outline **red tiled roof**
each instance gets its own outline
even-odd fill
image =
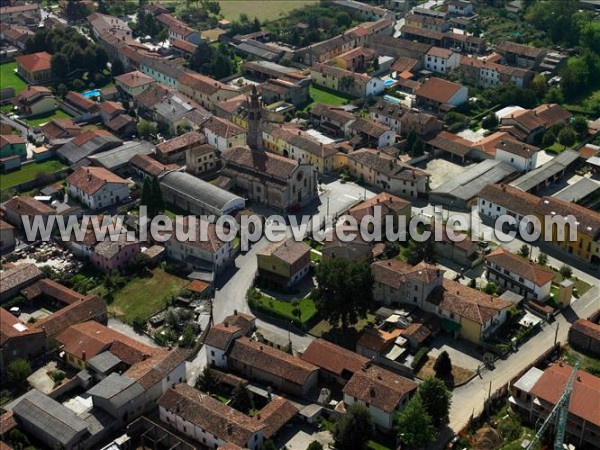
[[[115,77],[115,81],[119,82],[128,87],[131,88],[139,87],[147,84],[151,84],[155,82],[154,78],[151,77],[141,72],[137,71],[126,73]]]
[[[463,87],[459,84],[435,77],[432,77],[418,88],[415,95],[422,97],[441,103],[446,103]]]
[[[360,370],[370,360],[356,353],[322,339],[317,339],[312,342],[301,357],[304,360],[341,377],[344,373],[352,374]]]
[[[598,324],[586,319],[579,319],[571,326],[571,330],[579,332],[591,338],[596,341],[600,342],[600,324]]]
[[[19,66],[23,67],[26,71],[31,72],[43,71],[51,69],[51,55],[47,52],[43,51],[43,52],[34,53],[26,55],[19,56],[15,58],[16,61]]]
[[[4,206],[6,210],[10,210],[19,215],[29,215],[27,216],[39,215],[52,214],[55,210],[47,205],[29,196],[24,195],[22,196],[14,197],[5,203]]]
[[[227,349],[232,339],[234,338],[235,334],[240,332],[241,328],[237,326],[229,325],[224,323],[220,323],[213,326],[209,331],[204,341],[204,344],[218,349],[223,351]]]
[[[101,319],[106,317],[106,304],[104,300],[97,296],[90,296],[82,300],[74,303],[36,322],[35,327],[43,330],[48,337],[54,337],[72,325],[87,321],[91,321],[97,319]]]
[[[206,142],[206,137],[201,133],[194,131],[192,131],[168,140],[161,143],[156,146],[157,153],[165,156],[171,153],[179,151],[193,145],[198,144],[202,144]]]
[[[538,265],[529,260],[516,255],[501,247],[498,248],[498,249],[486,256],[486,260],[490,261],[498,265],[502,268],[506,269],[539,286],[543,286],[554,280],[555,276],[553,272]]]
[[[80,167],[66,179],[67,183],[75,186],[80,189],[88,195],[93,195],[107,183],[112,183],[127,184],[127,181],[115,174],[104,168],[98,167]]]

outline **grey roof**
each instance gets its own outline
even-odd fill
[[[131,158],[136,154],[147,155],[154,153],[155,147],[152,143],[144,141],[130,141],[117,148],[90,156],[89,159],[94,165],[103,167],[109,170],[115,170],[128,163]]]
[[[514,173],[516,169],[506,162],[488,159],[482,162],[454,177],[430,192],[433,194],[439,194],[452,196],[466,201],[474,197],[487,185],[497,183]]]
[[[63,159],[67,161],[69,165],[79,162],[81,160],[99,152],[112,149],[122,144],[122,140],[111,134],[105,135],[98,135],[89,140],[82,145],[77,145],[77,141],[76,139],[69,142],[60,148],[57,153]]]
[[[128,403],[138,397],[144,394],[144,388],[135,380],[116,373],[112,373],[88,391],[88,394],[97,397],[107,400],[117,409]]]
[[[535,367],[533,367],[520,378],[513,386],[518,389],[526,393],[530,391],[544,373],[543,371]]]
[[[89,359],[88,363],[91,368],[98,373],[105,373],[119,364],[121,361],[119,358],[109,351],[105,351]]]
[[[196,108],[178,95],[171,95],[168,99],[164,99],[155,104],[153,108],[157,115],[164,119],[169,123],[173,123],[179,121],[191,111]]]
[[[508,301],[514,304],[518,304],[525,298],[521,295],[516,293],[509,290],[506,290],[503,294],[498,297],[502,300]]]
[[[565,150],[556,157],[537,168],[527,173],[513,181],[510,185],[526,192],[528,192],[547,180],[565,169],[579,158],[579,153],[572,150]]]
[[[563,190],[554,195],[553,197],[563,200],[571,202],[577,202],[600,189],[600,183],[599,183],[587,178],[583,178],[574,184],[569,186]]]
[[[161,187],[176,191],[179,196],[186,197],[190,202],[202,206],[206,209],[221,211],[226,211],[236,203],[241,202],[243,208],[244,201],[242,198],[216,186],[193,176],[187,173],[174,171],[166,174],[160,180]]]
[[[243,42],[237,46],[238,50],[261,58],[266,60],[273,61],[278,60],[281,55],[276,49],[272,49],[266,45],[254,40],[249,40]]]
[[[33,389],[19,399],[13,408],[13,412],[18,418],[27,422],[43,432],[51,435],[58,441],[65,446],[71,443],[74,439],[88,428],[87,423],[81,419],[72,411],[60,403],[37,390]]]

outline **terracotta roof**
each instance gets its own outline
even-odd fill
[[[397,179],[409,181],[414,181],[429,176],[426,172],[422,170],[400,162],[398,159],[384,153],[373,149],[364,148],[352,152],[347,155],[348,159],[360,164],[378,173]]]
[[[251,368],[255,368],[298,385],[304,385],[312,373],[318,370],[318,367],[286,353],[282,351],[261,343],[253,341],[246,337],[241,337],[235,341],[229,353],[229,358]]]
[[[224,404],[209,395],[203,393],[184,383],[176,385],[170,389],[160,398],[158,405],[224,441],[232,443],[245,448],[254,434],[266,427],[262,423]]]
[[[225,245],[225,241],[220,240],[216,232],[216,223],[208,223],[206,227],[206,236],[202,234],[205,230],[201,229],[205,226],[199,218],[195,228],[197,235],[195,239],[191,240],[185,238],[180,242],[187,246],[195,247],[211,253],[216,253],[219,249]],[[187,234],[189,227],[189,216],[184,216],[186,217],[176,219],[175,227],[181,227],[182,232]],[[173,233],[169,240],[176,241],[178,233]]]
[[[600,426],[600,387],[600,378],[590,374],[582,370],[578,370],[574,383],[569,405],[569,413],[581,418],[597,426]],[[553,405],[555,405],[563,393],[569,378],[574,368],[564,362],[559,362],[551,365],[546,369],[530,391],[531,394]]]
[[[596,341],[600,341],[600,324],[598,324],[586,319],[579,319],[572,325],[570,330],[579,332],[591,338]]]
[[[352,130],[357,133],[363,133],[367,135],[372,137],[377,138],[381,137],[385,132],[391,131],[389,127],[372,119],[358,118],[348,127]]]
[[[553,216],[557,214],[564,217],[571,215],[575,217],[578,223],[577,228],[577,233],[582,233],[596,239],[600,238],[600,213],[584,207],[577,204],[561,200],[555,197],[543,197],[536,207],[536,212],[541,215]]]
[[[375,282],[376,282],[398,289],[409,279],[418,280],[424,283],[428,284],[436,278],[441,275],[441,270],[434,265],[429,264],[422,262],[414,266],[396,259],[382,261],[378,261],[371,264],[371,268]]]
[[[433,147],[460,156],[466,156],[471,150],[472,143],[467,140],[447,131],[442,131],[431,140],[430,139],[427,143]]]
[[[436,77],[432,77],[418,88],[416,92],[417,96],[426,98],[441,103],[447,103],[463,86],[457,83],[452,82]]]
[[[256,319],[254,316],[236,311],[234,311],[234,314],[227,316],[222,322],[231,326],[236,326],[241,328],[243,334],[246,335],[255,328],[255,323]]]
[[[14,197],[6,202],[3,207],[7,210],[12,211],[20,216],[25,215],[30,216],[45,215],[54,213],[54,209],[47,205],[31,197],[24,195],[20,196]]]
[[[197,45],[196,45],[191,42],[179,39],[175,39],[172,43],[172,47],[173,47],[188,53],[193,54],[197,48]]]
[[[366,403],[382,410],[388,413],[392,413],[398,406],[404,397],[409,395],[417,389],[417,384],[390,371],[375,366],[371,366],[365,369],[356,372],[345,386],[343,392],[359,401]]]
[[[356,119],[356,116],[352,112],[344,110],[344,109],[336,106],[318,103],[312,105],[310,112],[310,114],[318,116],[327,118],[334,121],[339,122],[343,124]]]
[[[415,59],[407,57],[399,57],[394,63],[391,67],[391,70],[401,73],[404,72],[411,72],[419,63],[419,61]]]
[[[214,116],[204,123],[203,128],[211,131],[215,134],[221,137],[228,138],[244,134],[246,134],[246,131],[229,120],[220,118]]]
[[[52,96],[51,91],[47,87],[41,86],[30,86],[30,87],[20,92],[17,99],[21,102],[28,102],[42,96]]]
[[[127,233],[123,233],[119,235],[118,239],[114,240],[110,238],[105,239],[98,243],[94,248],[92,252],[97,255],[109,260],[114,258],[124,249],[128,247],[135,246],[139,246],[139,241],[136,240],[132,241],[128,240]]]
[[[502,310],[510,307],[512,303],[494,297],[477,290],[448,279],[443,279],[443,287],[432,293],[428,301],[436,305],[440,308],[455,314],[460,317],[482,325],[492,319]]]
[[[88,195],[93,195],[107,183],[128,184],[128,182],[122,178],[106,169],[101,167],[80,167],[66,179],[67,183],[80,189]]]
[[[529,75],[533,76],[533,74],[530,70],[521,68],[504,65],[493,62],[489,59],[481,59],[464,56],[461,59],[461,66],[470,67],[475,67],[481,69],[485,69],[507,75],[507,76],[519,78],[524,78]]]
[[[263,126],[263,132],[278,140],[286,142],[295,147],[321,158],[326,158],[336,154],[337,150],[334,145],[325,145],[309,134],[294,126],[267,122]]]
[[[100,111],[107,115],[111,116],[117,113],[124,113],[125,109],[121,103],[113,101],[104,101],[99,104]]]
[[[186,285],[185,288],[186,289],[196,293],[202,293],[207,290],[210,286],[210,284],[206,282],[199,280],[195,280]]]
[[[90,111],[97,108],[97,103],[85,97],[81,94],[73,91],[69,91],[66,96],[66,101],[73,105],[77,108],[84,111]]]
[[[4,346],[10,339],[17,337],[27,336],[32,334],[41,333],[42,331],[34,326],[34,325],[22,323],[18,318],[3,308],[0,308],[0,346]],[[0,422],[0,428],[2,425]]]
[[[486,260],[490,261],[500,266],[500,267],[518,275],[523,278],[530,281],[539,286],[543,286],[554,280],[555,274],[551,271],[529,260],[519,256],[499,246],[495,251],[486,256]]]
[[[43,52],[34,53],[26,55],[19,56],[15,58],[17,64],[24,68],[25,70],[29,72],[45,71],[51,69],[51,59],[52,55],[47,52],[43,51]]]
[[[56,139],[74,137],[80,134],[83,129],[77,124],[70,119],[66,118],[60,118],[58,119],[52,119],[47,123],[41,126],[41,130],[46,137],[50,139]]]
[[[375,210],[375,206],[380,206],[382,215],[383,216],[398,214],[406,208],[411,206],[411,202],[391,194],[383,192],[367,200],[360,203],[349,210],[349,214],[356,218],[357,220],[361,220],[366,215],[374,215]]]
[[[0,435],[2,436],[6,435],[9,431],[18,426],[15,419],[12,411],[5,411],[0,417]],[[10,446],[6,446],[6,448],[10,449]]]
[[[356,353],[322,339],[313,340],[300,358],[323,369],[339,376],[346,374],[352,374],[360,370],[370,360]]]
[[[157,153],[165,156],[171,153],[177,152],[182,150],[189,146],[206,143],[206,138],[204,134],[192,131],[168,140],[161,143],[156,146]]]
[[[129,88],[133,88],[143,86],[147,84],[152,84],[156,81],[151,77],[139,71],[133,71],[115,77],[115,81],[121,83]]]
[[[454,53],[452,50],[443,48],[437,47],[434,46],[428,50],[427,55],[436,57],[446,59],[450,58],[453,54]]]
[[[133,166],[138,168],[151,175],[155,177],[170,169],[170,167],[161,163],[148,155],[136,154],[130,159],[129,163]]]
[[[235,89],[216,80],[205,75],[190,72],[186,72],[179,77],[178,81],[182,84],[208,95],[212,95],[220,90],[235,91]]]
[[[517,142],[513,140],[508,139],[503,139],[496,145],[496,150],[500,150],[499,149],[524,158],[531,158],[536,153],[540,150],[538,147],[524,143]]]
[[[143,388],[147,390],[168,377],[172,371],[182,364],[184,364],[189,352],[186,349],[177,348],[170,350],[161,349],[161,351],[155,351],[155,354],[151,357],[135,363],[127,370],[123,374],[123,376],[133,379],[139,382]]]
[[[299,409],[293,404],[282,397],[276,397],[258,412],[255,417],[260,424],[266,426],[263,430],[266,439],[270,439],[275,434],[299,412]]]
[[[296,161],[273,153],[265,152],[257,152],[253,151],[247,147],[234,147],[223,152],[222,157],[226,164],[227,169],[236,169],[234,168],[248,169],[253,172],[264,174],[283,180],[288,180],[300,164]]]
[[[546,50],[542,48],[538,48],[517,43],[508,41],[503,41],[496,49],[497,51],[502,52],[508,52],[517,54],[522,55],[533,58],[537,58],[540,54],[546,51]]]
[[[82,300],[63,308],[51,315],[39,320],[35,324],[36,328],[42,329],[48,337],[53,337],[65,330],[70,326],[74,324],[106,317],[106,304],[103,299],[97,296],[89,296]]]
[[[471,144],[471,148],[478,149],[494,157],[496,153],[496,148],[499,142],[503,140],[515,140],[508,132],[498,131],[489,135],[478,141]]]
[[[275,243],[258,253],[260,254],[274,257],[290,265],[292,265],[310,253],[311,250],[309,246],[303,242],[291,238]]]
[[[225,324],[226,323],[220,323],[213,326],[209,331],[204,341],[204,344],[224,351],[228,348],[231,342],[234,338],[235,334],[241,332],[241,328],[237,326]]]
[[[21,292],[26,298],[33,299],[41,295],[48,296],[67,304],[71,304],[82,300],[87,296],[68,288],[57,282],[47,278],[45,278],[38,281],[32,285],[25,288]]]
[[[491,184],[483,188],[477,196],[482,199],[505,208],[513,212],[523,215],[531,214],[540,200],[540,198],[532,194],[523,191],[509,185],[501,184]]]

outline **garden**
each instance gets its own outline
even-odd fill
[[[248,304],[251,309],[281,320],[292,323],[296,327],[306,330],[318,317],[318,312],[314,301],[308,296],[303,298],[288,301],[269,296],[252,287],[247,293]]]
[[[33,162],[28,164],[22,165],[20,169],[0,175],[1,187],[2,190],[10,189],[22,183],[36,179],[36,178],[50,174],[62,169],[65,167],[58,159],[51,159],[41,162]]]

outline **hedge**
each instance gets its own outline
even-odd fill
[[[417,352],[411,364],[411,366],[415,371],[419,369],[426,362],[427,358],[427,354],[429,353],[430,349],[427,347],[421,347]]]

